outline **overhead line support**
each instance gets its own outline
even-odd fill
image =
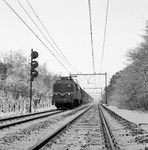
[[[100,73],[88,74],[83,74],[79,73],[81,74],[70,74],[70,76],[74,76],[73,77],[75,76],[82,75],[107,75],[107,73]]]
[[[107,73],[106,72],[104,73],[96,73],[90,74],[92,73],[88,74],[81,74],[83,73],[77,74],[70,74],[70,76],[77,77],[79,74],[79,76],[82,75],[105,75],[105,93],[106,97],[105,95],[106,99],[106,105],[107,103]]]

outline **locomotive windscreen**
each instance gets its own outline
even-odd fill
[[[64,93],[67,92],[73,92],[73,84],[63,84],[59,83],[61,84],[54,84],[53,91],[56,92]]]

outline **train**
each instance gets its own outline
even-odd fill
[[[73,80],[72,77],[59,77],[61,78],[54,83],[56,84],[53,84],[53,90],[52,101],[52,105],[54,105],[58,108],[56,109],[66,109],[64,108],[71,109],[77,107],[83,103],[88,103],[92,101],[92,97],[85,91],[80,87],[80,85]]]

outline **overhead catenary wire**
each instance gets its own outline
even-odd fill
[[[91,43],[92,57],[92,61],[93,69],[93,73],[95,73],[95,65],[94,56],[93,43],[93,38],[92,25],[91,11],[91,5],[90,0],[88,0],[89,11],[90,25],[90,31],[91,39]]]
[[[93,37],[92,24],[91,11],[91,5],[90,0],[88,0],[89,11],[90,25],[90,31],[91,39],[91,43],[92,57],[92,62],[93,68],[93,72],[95,75],[95,64],[94,55],[93,42]],[[96,85],[96,80],[94,75],[94,79],[95,87]]]
[[[29,26],[18,14],[9,4],[6,0],[3,0],[7,5],[15,14],[27,27],[36,37],[37,39],[38,37],[38,39],[47,49],[58,61],[69,73],[70,75],[71,73],[65,66],[56,56],[49,48],[41,39],[40,37],[39,39],[39,37]]]
[[[28,2],[30,1],[26,0],[31,9],[35,15],[36,17],[39,21],[42,26],[52,41],[55,45],[56,47],[64,58],[70,67],[76,72],[78,72],[71,64],[64,55],[60,49],[51,36],[46,28],[37,14],[30,3]]]
[[[27,15],[43,36],[51,46],[56,52],[60,58],[62,59],[67,65],[69,65],[72,69],[75,70],[69,65],[70,64],[61,51],[60,51],[62,53],[62,56],[59,53],[54,47],[47,38],[37,25],[34,20],[32,18],[20,2],[19,0],[17,0],[19,4],[25,12]],[[66,59],[63,59],[63,57]],[[51,38],[51,36],[50,37]],[[42,24],[43,25],[43,24]],[[47,30],[46,30],[47,31]],[[53,40],[53,39],[52,40]],[[63,56],[63,57],[62,57]]]
[[[100,73],[101,73],[103,62],[104,53],[105,47],[106,37],[107,25],[108,15],[109,1],[110,0],[107,0],[106,13],[105,23],[104,34],[103,42],[102,55],[101,60]]]

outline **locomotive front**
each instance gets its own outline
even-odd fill
[[[71,108],[73,105],[74,97],[73,99],[74,91],[74,85],[72,81],[73,80],[59,80],[54,84],[53,89],[53,91],[52,104],[56,104],[54,105],[59,109],[67,108]]]

